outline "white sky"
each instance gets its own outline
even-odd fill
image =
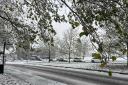
[[[61,38],[62,37],[63,37],[64,32],[68,29],[72,27],[67,23],[61,23],[53,22],[53,26],[57,33],[57,35],[56,36]]]
[[[59,23],[58,23],[54,21],[52,23],[55,30],[56,30],[57,34],[56,36],[60,38],[63,37],[64,32],[68,29],[71,28],[70,24],[68,23],[63,23],[65,22]],[[60,8],[58,12],[59,15],[64,15],[62,14],[67,15],[68,15],[68,14],[70,10],[65,6],[62,7],[64,8]],[[69,6],[72,4],[68,3]],[[66,17],[65,17],[66,19],[68,18]],[[57,1],[56,3],[58,3]]]

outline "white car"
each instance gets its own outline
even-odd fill
[[[86,62],[90,63],[92,59],[92,57],[86,57],[82,60],[85,62]]]

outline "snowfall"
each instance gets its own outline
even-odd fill
[[[36,61],[24,60],[20,61],[16,60],[17,61],[10,62],[6,62],[6,64],[20,64],[24,65],[41,66],[45,66],[57,68],[68,69],[68,70],[70,69],[82,71],[86,71],[84,70],[91,72],[91,71],[94,72],[94,71],[97,72],[107,73],[110,69],[113,73],[116,73],[116,75],[120,74],[119,76],[121,75],[125,75],[123,76],[128,77],[128,68],[126,67],[126,63],[122,62],[113,62],[109,63],[107,67],[101,68],[100,65],[99,67],[100,63],[82,62],[70,62],[72,63],[64,62],[52,62],[48,63],[47,61]],[[34,73],[28,70],[20,69],[21,70],[14,68],[16,67],[6,66],[5,67],[5,72],[4,74],[0,74],[0,85],[67,85],[60,82],[55,81],[41,77],[33,74]]]

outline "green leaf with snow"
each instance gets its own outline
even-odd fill
[[[101,56],[100,53],[92,53],[92,57],[95,59],[97,59],[101,60]]]
[[[112,56],[112,61],[115,61],[116,60],[116,56]]]
[[[78,35],[81,37],[85,35],[85,32],[82,32]]]
[[[100,64],[101,69],[102,68],[106,66],[108,64],[104,62]]]
[[[80,25],[79,22],[74,22],[75,27],[78,27]]]
[[[112,71],[109,70],[108,74],[111,78],[112,76]]]

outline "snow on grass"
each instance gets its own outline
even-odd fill
[[[8,74],[2,74],[4,75],[0,74],[0,85],[32,85],[30,83],[23,81],[19,79],[15,78],[12,76]]]
[[[73,62],[69,63],[67,62],[53,62],[49,63],[39,62],[31,62],[27,63],[28,65],[43,66],[47,66],[62,67],[69,68],[82,69],[87,70],[85,69],[98,70],[109,71],[110,70],[114,72],[117,72],[128,73],[128,69],[126,65],[126,63],[108,63],[107,66],[102,68],[100,67],[100,63],[91,63],[77,62]]]

